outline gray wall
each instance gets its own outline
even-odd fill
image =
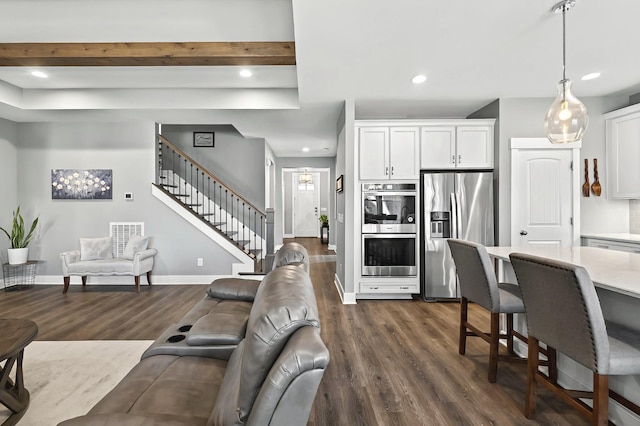
[[[329,172],[320,172],[320,204],[321,214],[323,214],[322,208],[326,208],[326,213],[329,217],[330,228],[329,239],[329,244],[334,244],[335,240],[334,229],[335,222],[334,218],[335,204],[335,158],[329,157],[284,157],[278,159],[276,171],[276,203],[275,208],[276,212],[275,237],[276,244],[281,244],[283,235],[292,233],[292,175],[293,171],[284,169],[297,169],[301,170],[308,169],[311,173],[315,169],[329,169]],[[283,211],[283,201],[285,206]]]
[[[139,221],[145,223],[145,234],[152,237],[151,246],[159,250],[154,273],[160,275],[213,275],[230,274],[231,256],[151,195],[151,186],[155,173],[155,124],[151,122],[134,123],[18,123],[18,202],[30,213],[39,214],[41,221],[37,238],[30,246],[30,258],[44,260],[38,267],[38,275],[57,275],[61,273],[58,256],[60,252],[79,248],[79,238],[109,235],[109,221]],[[94,168],[113,169],[113,199],[96,201],[51,200],[50,171],[57,169]],[[124,191],[133,193],[134,201],[124,201]],[[204,257],[204,267],[196,267],[196,257]]]
[[[511,138],[524,137],[545,137],[543,119],[553,98],[534,98],[518,99],[499,99],[499,112],[497,126],[499,136],[496,142],[496,157],[495,168],[499,179],[498,206],[497,214],[498,222],[498,244],[509,245],[511,216],[510,212],[511,172],[511,164],[509,145]],[[601,197],[581,198],[581,232],[629,232],[629,223],[628,200],[608,200],[604,191]],[[628,97],[589,97],[580,99],[585,103],[589,113],[589,125],[582,142],[581,159],[588,158],[591,164],[594,157],[599,159],[599,176],[606,177],[605,137],[605,126],[602,114],[626,105]],[[469,118],[486,118],[495,114],[495,102],[469,116]],[[603,182],[603,188],[607,185]]]
[[[17,166],[18,151],[17,146],[18,137],[17,132],[17,125],[10,121],[0,118],[0,208],[0,225],[10,233],[12,221],[12,213],[18,205],[17,188],[17,181],[18,177]],[[0,263],[7,263],[7,259],[6,250],[9,246],[9,240],[0,230]]]
[[[344,220],[346,200],[344,188],[342,193],[337,194],[336,199],[335,230],[334,234],[336,249],[336,273],[341,283],[345,284],[345,269],[344,267],[346,260],[345,240],[346,232]],[[342,175],[344,179],[350,179],[346,172],[345,163],[346,148],[345,131],[345,112],[343,108],[337,124],[337,133],[338,137],[337,152],[335,163],[335,172],[336,178]]]
[[[225,125],[175,125],[163,124],[161,131],[163,136],[207,169],[238,194],[245,198],[261,210],[265,211],[265,140],[257,138],[244,138],[233,126]],[[193,147],[193,131],[213,131],[215,135],[214,148]]]

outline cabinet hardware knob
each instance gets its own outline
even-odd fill
[[[455,164],[455,155],[452,155],[452,164]]]
[[[461,163],[461,155],[458,155],[458,163]]]
[[[385,175],[388,175],[389,173],[389,167],[387,167],[389,166],[385,167]]]
[[[520,236],[521,235],[525,236],[528,235],[528,232],[524,230],[521,230],[520,232]]]

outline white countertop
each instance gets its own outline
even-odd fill
[[[509,261],[509,254],[515,252],[529,254],[563,261],[582,266],[586,269],[595,285],[608,290],[638,298],[640,298],[640,254],[590,247],[570,247],[535,246],[531,247],[486,247],[490,256],[497,259]]]
[[[622,233],[585,233],[580,236],[583,238],[591,238],[607,240],[619,242],[636,243],[640,243],[640,234]]]

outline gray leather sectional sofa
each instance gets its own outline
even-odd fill
[[[120,383],[85,415],[59,424],[66,426],[91,425],[121,425],[125,426],[172,425],[306,425],[318,387],[329,361],[329,353],[320,336],[320,324],[315,296],[308,272],[308,256],[303,247],[285,245],[271,272],[262,281],[229,279],[214,281],[201,301],[177,324],[171,327],[146,351],[141,360]],[[179,340],[172,345],[170,340]]]

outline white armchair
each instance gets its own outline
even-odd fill
[[[140,276],[146,273],[148,285],[151,285],[151,273],[154,262],[154,257],[157,253],[156,249],[146,247],[148,239],[144,237],[131,236],[122,257],[114,258],[111,249],[112,245],[111,237],[102,238],[80,239],[81,249],[61,253],[59,256],[61,260],[64,283],[63,294],[68,291],[71,275],[81,276],[83,285],[86,285],[88,276],[133,275],[137,293],[140,293]]]

